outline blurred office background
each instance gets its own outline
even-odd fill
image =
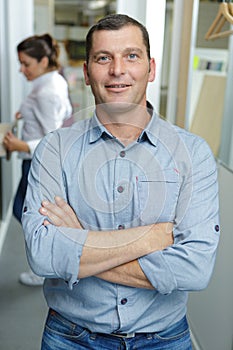
[[[18,284],[17,277],[27,266],[20,225],[12,217],[12,200],[18,183],[20,162],[15,154],[8,160],[1,143],[4,128],[10,127],[14,120],[14,115],[30,87],[23,76],[19,74],[19,65],[16,53],[16,46],[23,39],[33,34],[51,33],[60,43],[63,72],[68,82],[75,120],[89,117],[93,106],[93,98],[89,87],[85,86],[82,71],[85,37],[89,27],[101,17],[109,13],[126,13],[138,19],[146,25],[150,35],[152,56],[157,60],[157,78],[148,88],[149,99],[163,118],[202,136],[207,140],[218,162],[220,190],[220,208],[222,232],[216,266],[209,286],[205,291],[189,294],[188,315],[191,327],[194,350],[233,350],[233,276],[231,269],[233,265],[232,246],[231,219],[233,204],[233,120],[232,116],[233,104],[233,37],[231,33],[214,40],[205,40],[206,34],[218,14],[220,2],[207,0],[86,0],[0,0],[0,346],[1,350],[38,350],[46,309],[41,288],[32,289]],[[220,31],[227,32],[232,31],[232,26],[227,20]]]

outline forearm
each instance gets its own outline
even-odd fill
[[[99,274],[131,261],[155,251],[162,250],[173,243],[172,230],[172,225],[169,223],[159,223],[161,224],[156,224],[123,230],[119,235],[119,230],[113,231],[90,231],[84,246],[80,262],[79,273],[79,278],[82,278]]]
[[[21,140],[19,140],[17,144],[17,149],[15,149],[19,152],[21,152],[30,153],[30,149],[28,145],[25,141]]]
[[[104,272],[97,275],[95,276],[97,277],[104,280],[108,281],[108,282],[120,284],[137,288],[154,289],[154,288],[149,281],[142,270],[137,260],[135,260],[130,262],[114,268],[110,270]]]
[[[103,231],[89,231],[88,235],[82,250],[79,266],[78,278],[83,278],[96,275],[112,269],[155,251],[161,250],[173,244],[173,225],[169,222],[137,227],[123,230]],[[71,207],[60,197],[55,197],[55,204],[48,201],[42,201],[42,206],[39,210],[42,215],[47,217],[50,221],[45,219],[44,226],[51,224],[58,227],[67,227],[75,229],[74,234],[79,236],[80,228],[82,232],[82,227],[76,215]]]

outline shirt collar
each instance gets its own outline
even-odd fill
[[[52,71],[51,71],[43,74],[38,77],[32,81],[33,86],[34,88],[42,85],[48,81],[50,81],[54,75],[58,74],[58,71],[56,70]]]
[[[96,114],[96,112],[94,112],[94,114],[92,118],[91,117],[90,126],[90,143],[93,143],[97,141],[104,135],[108,135],[109,138],[115,138],[108,131],[104,126],[105,125],[101,124]]]
[[[138,139],[138,143],[139,142],[149,141],[152,145],[156,146],[158,137],[158,116],[155,112],[152,105],[148,102],[147,103],[147,109],[151,116],[151,120],[150,121],[146,127],[142,132]],[[97,141],[102,137],[115,138],[104,126],[105,125],[101,124],[96,114],[96,112],[94,112],[94,114],[90,122],[90,143],[93,143]]]

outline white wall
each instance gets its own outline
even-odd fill
[[[233,275],[232,271],[233,263],[233,258],[232,249],[233,245],[232,224],[233,192],[233,172],[227,169],[220,164],[219,169],[220,203],[220,212],[221,234],[216,263],[213,275],[210,283],[207,289],[203,291],[194,293],[190,293],[188,308],[189,321],[195,338],[199,346],[195,350],[233,350],[233,309],[232,305],[233,293]]]
[[[233,170],[233,120],[232,116],[233,102],[232,96],[233,86],[233,81],[232,77],[233,71],[233,34],[229,38],[229,58],[228,62],[227,83],[225,95],[225,105],[223,117],[222,134],[221,140],[220,157],[222,161],[226,164]],[[233,30],[233,25],[232,28]]]
[[[14,120],[14,115],[18,108],[28,89],[28,85],[24,77],[19,72],[19,65],[16,52],[16,45],[22,40],[33,33],[33,0],[23,0],[19,1],[11,0],[0,0],[0,56],[0,62],[1,114],[1,122],[9,122]],[[7,230],[9,221],[11,217],[12,203],[12,199],[19,179],[20,171],[19,166],[21,165],[14,154],[9,161],[1,158],[1,174],[2,178],[1,189],[3,201],[2,202],[2,208],[3,216],[0,222],[0,253],[4,240],[5,234]]]
[[[34,5],[36,8],[36,12],[34,18],[34,23],[35,33],[38,34],[51,33],[49,34],[54,35],[54,15],[55,1],[53,0],[34,0]]]
[[[14,113],[18,108],[21,102],[25,95],[25,79],[19,72],[19,65],[17,56],[16,52],[16,48],[17,44],[28,36],[33,34],[33,11],[34,7],[33,0],[23,0],[19,1],[11,0],[5,0],[7,7],[7,16],[5,19],[7,27],[8,35],[9,61],[9,76],[11,83],[10,89],[11,103],[11,119],[14,119]]]
[[[161,82],[162,68],[163,46],[164,40],[165,22],[166,0],[126,0],[117,0],[116,12],[120,13],[124,13],[128,15],[133,17],[145,25],[148,31],[150,37],[151,51],[151,56],[155,58],[156,64],[156,78],[154,82],[149,84],[147,93],[148,99],[153,105],[159,114],[160,108],[160,94]]]

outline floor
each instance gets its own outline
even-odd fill
[[[25,252],[23,234],[20,224],[12,217],[0,258],[0,350],[40,350],[41,335],[47,311],[47,307],[43,295],[42,287],[29,287],[21,285],[18,281],[18,277],[21,272],[28,270],[28,267]]]

